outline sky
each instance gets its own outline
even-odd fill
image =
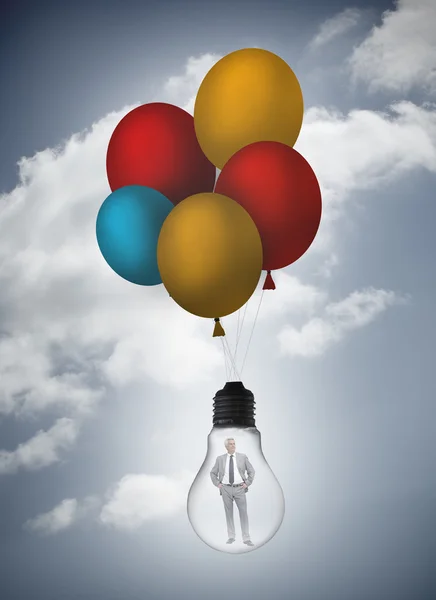
[[[436,180],[436,8],[433,0],[296,2],[292,1],[220,2],[136,1],[17,2],[3,4],[0,22],[0,502],[0,575],[4,600],[148,599],[155,600],[222,598],[223,593],[275,600],[430,600],[436,596],[435,555],[436,477],[434,467],[436,428],[434,357],[436,287],[434,261],[436,252],[434,191]],[[265,292],[250,345],[250,336],[261,294],[262,281],[248,304],[238,354],[240,377],[256,399],[256,425],[261,434],[263,454],[282,487],[286,512],[277,534],[265,545],[239,556],[210,549],[193,531],[186,512],[187,493],[207,454],[214,395],[232,375],[226,368],[220,339],[211,337],[212,323],[184,312],[160,286],[138,287],[118,277],[106,264],[95,241],[97,211],[110,192],[105,170],[106,147],[117,122],[134,107],[152,101],[170,102],[192,112],[196,93],[205,74],[222,56],[243,47],[264,47],[285,59],[298,77],[306,104],[303,125],[295,147],[313,167],[322,191],[323,215],[316,241],[298,262],[274,274],[277,290]],[[249,518],[264,492],[260,476],[247,493]],[[223,319],[230,348],[236,345],[237,313]],[[226,538],[224,509],[213,485],[216,517]],[[256,470],[256,452],[249,457]]]

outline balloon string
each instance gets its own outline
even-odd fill
[[[264,293],[264,289],[262,291],[258,307],[251,331],[250,337],[249,340],[245,354],[241,370],[241,376],[243,371],[247,356],[251,341],[258,316],[262,302]]]
[[[242,333],[242,330],[244,323],[247,310],[248,304],[249,301],[245,304],[243,317],[240,326],[238,337],[238,342],[239,344],[240,337]]]
[[[228,341],[226,341],[227,346],[229,355],[231,360],[232,367],[231,374],[232,380],[239,380],[241,379],[239,373],[237,369],[236,364],[232,355],[231,350],[229,346]]]
[[[243,317],[241,323],[239,323],[239,313],[238,315],[238,319],[237,336],[234,357],[235,364],[236,364],[237,358],[237,353],[239,344],[241,337],[243,327],[247,310],[248,302],[245,305]]]
[[[233,369],[234,374],[238,377],[239,381],[241,379],[237,369],[236,366],[236,364],[233,358],[229,345],[227,338],[225,338],[224,343],[226,344],[227,348],[231,361]]]
[[[237,323],[236,331],[235,348],[235,360],[236,358],[236,354],[238,342],[239,329],[240,325],[240,317],[241,309],[238,310]]]
[[[229,374],[228,376],[230,381],[232,377],[232,373],[233,373],[239,377],[239,375],[236,368],[236,364],[234,361],[233,357],[229,344],[227,336],[222,336],[223,347],[225,348],[225,354],[229,362]],[[222,318],[221,321],[223,322]]]
[[[223,339],[226,350],[226,355],[228,362],[229,373],[228,374],[228,381],[232,380],[232,373],[234,372],[234,368],[232,360],[232,355],[229,346],[228,341],[224,340]]]
[[[229,371],[228,358],[226,353],[226,349],[225,347],[223,338],[221,337],[220,339],[223,351],[224,357],[224,362],[226,374],[226,380],[227,382],[230,378]]]
[[[235,344],[234,359],[236,365],[236,356],[238,341],[239,330],[240,324],[240,318],[241,310],[240,308],[238,309],[237,320],[236,331]]]

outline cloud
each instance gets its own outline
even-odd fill
[[[65,499],[51,510],[41,514],[25,522],[23,528],[29,532],[44,535],[53,535],[69,529],[79,521],[86,517],[97,506],[99,502],[98,498],[91,496],[84,499],[83,503],[79,503],[75,498]]]
[[[346,9],[323,22],[319,28],[318,32],[309,44],[309,48],[316,49],[330,42],[337,37],[347,32],[357,24],[361,15],[361,11],[355,8],[346,8]]]
[[[62,418],[57,420],[53,426],[47,431],[40,430],[30,439],[24,443],[22,443],[13,451],[0,450],[0,474],[9,474],[14,473],[20,469],[33,470],[37,470],[52,464],[60,460],[60,451],[68,449],[72,446],[75,441],[78,434],[78,424],[73,420],[66,418]]]
[[[286,273],[278,271],[274,276],[274,280],[276,284],[276,289],[273,296],[269,295],[272,301],[268,304],[268,297],[266,303],[263,305],[262,318],[266,318],[273,314],[279,313],[281,316],[299,314],[310,315],[326,300],[326,292],[313,285],[304,283],[297,278]]]
[[[149,288],[132,284],[118,277],[106,264],[99,251],[95,236],[95,222],[99,208],[111,191],[106,178],[105,161],[107,146],[113,130],[124,115],[136,106],[132,105],[107,115],[87,130],[73,136],[52,149],[47,149],[19,161],[19,184],[10,192],[0,197],[0,414],[35,418],[44,413],[53,414],[54,426],[47,431],[41,431],[14,451],[0,450],[0,473],[12,473],[21,468],[32,469],[41,468],[59,460],[60,451],[72,447],[83,418],[94,413],[99,403],[111,390],[150,379],[164,386],[177,389],[189,386],[193,379],[206,381],[216,368],[222,365],[221,349],[210,334],[213,324],[185,312],[171,300],[162,285]],[[215,59],[212,54],[189,60],[184,76],[170,80],[167,87],[178,96],[189,95]]]
[[[103,526],[125,531],[131,531],[137,529],[149,521],[166,519],[170,518],[186,509],[186,502],[189,489],[195,477],[194,473],[184,470],[172,476],[141,474],[127,474],[106,492],[104,499],[97,495],[89,495],[81,501],[74,498],[68,498],[63,500],[51,510],[26,521],[23,526],[26,531],[43,535],[53,535],[71,528],[86,518],[91,522],[96,522]]]
[[[331,276],[334,268],[338,266],[339,262],[339,259],[336,253],[332,252],[321,265],[317,272],[321,276],[327,279],[329,279]]]
[[[383,91],[405,93],[416,87],[421,88],[430,94],[436,94],[436,3],[432,0],[398,0],[395,10],[388,10],[383,13],[381,25],[375,26],[365,40],[355,48],[349,60],[349,64],[354,81],[361,81],[367,84],[370,92]]]
[[[204,77],[216,62],[222,58],[222,56],[214,53],[207,53],[197,57],[189,56],[183,75],[175,76],[170,77],[166,83],[164,89],[164,93],[168,95],[170,100],[175,104],[179,105],[191,114],[193,114],[196,95],[199,87]]]
[[[274,293],[262,290],[265,277],[265,273],[263,273],[257,289],[246,305],[239,310],[240,327],[245,329],[252,324],[256,316],[259,322],[267,321],[271,322],[273,318],[299,315],[310,316],[321,306],[325,303],[327,296],[326,292],[311,284],[303,283],[298,277],[290,275],[282,270],[273,273],[276,286]],[[237,318],[237,313],[220,319],[226,328],[229,321],[234,325]],[[261,309],[258,314],[259,302],[262,302]]]
[[[291,356],[299,356],[307,358],[312,358],[322,355],[333,345],[343,340],[347,333],[361,328],[371,323],[390,306],[404,302],[406,300],[392,291],[370,288],[362,291],[355,291],[341,301],[328,304],[325,308],[323,317],[314,317],[304,324],[300,329],[288,325],[279,333],[278,338],[282,353]]]
[[[51,535],[69,528],[74,523],[77,512],[77,499],[65,499],[50,511],[39,515],[36,517],[27,521],[24,526],[28,531],[36,532],[47,535]]]
[[[129,474],[124,476],[114,487],[100,513],[100,522],[105,525],[124,530],[133,530],[138,528],[148,521],[171,517],[185,509],[187,496],[190,486],[194,480],[195,474],[184,471],[172,477],[163,475]]]
[[[0,214],[0,368],[0,414],[37,414],[50,409],[72,417],[91,413],[110,387],[145,381],[147,377],[167,386],[178,388],[188,385],[194,376],[207,379],[221,361],[220,352],[208,334],[212,325],[183,311],[169,297],[162,285],[150,287],[136,286],[118,277],[105,262],[100,253],[95,239],[95,220],[101,204],[110,192],[105,173],[105,157],[108,140],[116,124],[131,107],[109,115],[83,134],[76,135],[55,150],[46,150],[20,162],[20,185],[2,197],[3,208]]]
[[[283,272],[274,273],[277,288],[273,293],[265,292],[260,306],[262,290],[260,285],[247,305],[247,309],[240,310],[239,322],[234,315],[230,323],[223,319],[230,347],[230,352],[233,357],[237,330],[239,334],[237,364],[240,373],[242,356],[244,356],[259,305],[261,309],[257,315],[258,328],[266,322],[269,330],[278,325],[280,329],[277,335],[280,352],[284,355],[311,358],[320,356],[351,333],[371,323],[383,312],[392,306],[406,303],[408,297],[393,292],[371,288],[353,292],[343,300],[329,303],[327,291],[314,285],[304,284],[296,277]],[[291,320],[293,325],[283,325],[283,317]],[[322,266],[335,261],[330,256]],[[281,317],[275,324],[274,317]]]
[[[0,340],[0,370],[2,381],[2,387],[0,391],[0,413],[36,413],[50,407],[77,414],[89,412],[101,398],[103,391],[99,389],[98,382],[94,385],[90,378],[92,365],[86,365],[86,356],[80,356],[73,348],[67,349],[68,343],[65,339],[65,346],[59,347],[61,341],[56,342],[50,339],[50,333],[38,337],[17,329],[15,335],[11,334]],[[64,367],[59,363],[65,359]]]
[[[423,167],[436,173],[436,104],[415,105],[411,102],[404,101],[390,105],[385,111],[353,110],[346,115],[337,110],[329,110],[323,107],[312,107],[306,112],[302,131],[295,147],[310,163],[329,198],[335,204],[340,203],[355,190],[370,190],[381,184],[393,183],[402,176],[417,168]]]
[[[312,107],[306,111],[302,130],[295,147],[309,162],[317,176],[322,191],[323,211],[319,232],[309,251],[328,255],[334,247],[334,228],[345,207],[353,198],[353,192],[367,190],[377,192],[384,186],[400,181],[402,177],[416,169],[424,168],[436,173],[436,105],[428,103],[422,106],[405,101],[390,105],[385,111],[353,110],[346,115],[339,111],[322,107]],[[374,198],[379,198],[378,194],[374,192]]]

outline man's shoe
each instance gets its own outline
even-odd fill
[[[248,540],[243,543],[249,546],[254,546],[253,542],[250,540]]]
[[[229,544],[233,543],[235,540],[235,538],[229,538],[226,543]]]

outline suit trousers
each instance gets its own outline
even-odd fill
[[[233,502],[235,502],[239,511],[243,542],[250,540],[249,527],[247,509],[247,504],[245,488],[241,486],[233,487],[223,485],[221,488],[227,524],[228,537],[235,539],[235,529],[233,511]]]

